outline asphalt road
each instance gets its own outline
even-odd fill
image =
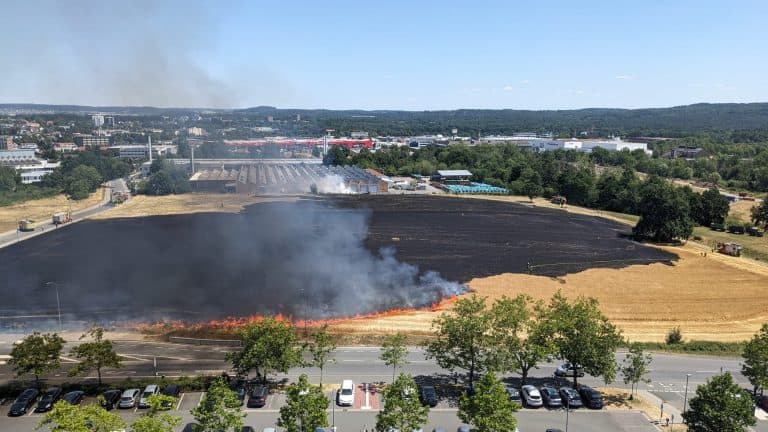
[[[72,214],[72,223],[85,219],[105,210],[111,208],[111,199],[113,191],[128,192],[128,187],[123,179],[117,179],[108,182],[104,198],[100,203],[92,207],[76,212]],[[31,232],[22,232],[18,230],[0,233],[0,248],[43,234],[57,228],[49,218],[42,221],[38,221],[36,230]]]
[[[130,377],[151,377],[157,374],[169,377],[199,374],[217,374],[230,368],[224,359],[225,353],[233,348],[175,344],[156,342],[137,342],[116,341],[116,350],[124,359],[124,368],[105,371],[106,379],[120,379]],[[749,383],[740,373],[741,361],[737,359],[681,355],[655,354],[648,377],[652,381],[648,384],[640,384],[639,388],[650,391],[677,408],[682,409],[687,374],[691,374],[688,380],[689,397],[694,391],[697,385],[705,383],[708,378],[723,371],[732,373],[736,381],[748,389]],[[323,376],[325,382],[339,382],[343,379],[353,379],[356,383],[392,380],[392,370],[378,359],[379,351],[378,347],[340,347],[333,354],[335,362],[326,366]],[[408,356],[408,363],[403,370],[422,381],[438,378],[452,379],[431,360],[426,360],[421,348],[410,348]],[[5,334],[0,341],[0,383],[13,378],[13,372],[3,359],[11,352],[13,342],[22,336]],[[532,383],[556,382],[552,377],[558,362],[544,363],[531,372]],[[319,371],[315,368],[296,368],[286,375],[279,375],[273,378],[290,380],[305,372],[312,380],[319,380]],[[72,360],[65,357],[62,371],[57,372],[53,378],[66,379],[66,369],[71,368]],[[604,385],[602,380],[587,376],[578,381],[592,385]],[[621,352],[617,354],[617,361],[621,361],[625,354]],[[509,381],[519,385],[519,380],[512,376]],[[620,381],[613,386],[625,386]],[[73,345],[68,343],[65,353]]]

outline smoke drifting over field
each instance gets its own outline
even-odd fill
[[[54,288],[58,288],[62,299],[62,308],[67,319],[136,320],[177,319],[197,320],[257,314],[283,314],[299,319],[315,319],[352,316],[396,308],[424,307],[464,291],[463,285],[444,280],[437,274],[397,260],[393,249],[385,247],[374,254],[364,247],[370,211],[358,209],[340,209],[323,202],[306,201],[297,203],[266,203],[249,207],[244,214],[204,214],[78,223],[0,251],[0,272],[9,276],[0,294],[5,299],[0,315],[51,314],[56,312]]]

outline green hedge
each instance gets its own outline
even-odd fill
[[[682,353],[703,354],[727,356],[741,356],[746,342],[730,342],[698,341],[694,340],[676,344],[656,343],[639,343],[645,350],[656,351]]]

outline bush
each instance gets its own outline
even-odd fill
[[[681,329],[679,326],[670,330],[667,335],[665,340],[667,345],[674,345],[682,343],[682,336]]]

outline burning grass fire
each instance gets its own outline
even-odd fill
[[[132,326],[140,332],[150,334],[164,334],[198,336],[223,335],[233,335],[241,328],[249,324],[263,320],[264,315],[254,315],[246,317],[233,317],[196,323],[186,323],[182,321],[161,321],[153,323],[140,323]],[[305,328],[312,329],[327,325],[346,323],[357,320],[365,320],[385,317],[406,315],[416,312],[426,310],[433,312],[447,310],[458,300],[458,296],[454,296],[433,304],[427,307],[415,309],[392,309],[385,311],[343,318],[333,318],[322,320],[301,320],[279,314],[273,317],[277,320],[291,323],[296,328]]]

